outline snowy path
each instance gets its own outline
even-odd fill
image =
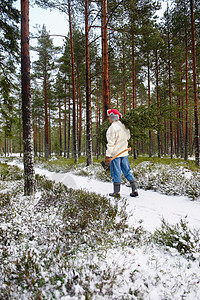
[[[140,220],[143,220],[143,227],[149,231],[154,231],[156,227],[159,227],[161,223],[161,219],[163,218],[171,224],[179,222],[180,218],[184,218],[187,214],[187,218],[190,227],[195,227],[196,229],[200,229],[200,201],[192,201],[186,197],[182,196],[169,196],[161,194],[156,192],[150,191],[146,191],[139,189],[139,198],[133,198],[129,196],[130,192],[130,188],[122,185],[121,192],[121,196],[128,199],[128,211],[134,211],[133,216],[129,220],[129,224],[138,224]],[[102,195],[108,195],[108,193],[112,191],[112,183],[98,181],[98,180],[87,178],[89,177],[78,176],[71,173],[56,173],[47,171],[42,169],[36,168],[36,173],[38,174],[47,176],[48,178],[56,181],[57,182],[61,182],[69,187],[77,189],[81,188],[88,191],[98,193]]]

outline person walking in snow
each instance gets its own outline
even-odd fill
[[[114,197],[119,197],[120,195],[121,173],[122,172],[127,180],[129,181],[132,189],[132,191],[130,194],[131,197],[135,197],[138,196],[138,192],[136,188],[135,178],[131,172],[131,170],[128,158],[128,151],[126,151],[111,161],[111,157],[128,148],[128,141],[130,138],[130,130],[126,128],[124,124],[120,121],[121,115],[117,109],[109,109],[107,112],[108,117],[111,124],[108,129],[106,133],[107,143],[107,147],[105,160],[105,164],[108,165],[110,164],[110,170],[113,183],[113,187],[114,189],[113,193],[108,194]]]

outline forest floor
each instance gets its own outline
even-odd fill
[[[200,229],[199,172],[180,166],[162,166],[154,162],[143,162],[134,168],[139,187],[139,198],[130,198],[130,188],[126,186],[124,179],[121,191],[121,198],[116,200],[109,197],[108,193],[112,191],[112,185],[109,175],[97,163],[87,168],[82,163],[75,167],[59,166],[56,161],[48,163],[48,167],[41,163],[37,164],[36,170],[38,186],[38,191],[34,197],[23,197],[23,181],[20,169],[15,169],[14,164],[22,169],[22,162],[18,159],[6,159],[7,165],[2,164],[1,169],[1,188],[0,225],[1,237],[0,243],[1,259],[0,296],[4,299],[110,299],[144,299],[155,300],[186,299],[195,300],[200,299]],[[176,179],[172,178],[175,172]],[[2,157],[1,161],[6,162]]]

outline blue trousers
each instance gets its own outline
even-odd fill
[[[136,180],[131,172],[130,164],[129,163],[128,156],[124,156],[126,157],[118,157],[111,161],[110,166],[110,171],[113,183],[121,183],[121,173],[122,171],[124,175],[127,180],[129,181]]]

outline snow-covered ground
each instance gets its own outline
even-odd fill
[[[146,191],[139,188],[139,197],[135,198],[129,196],[131,189],[123,184],[121,187],[121,197],[127,198],[128,208],[127,206],[128,211],[133,213],[129,220],[129,224],[136,224],[142,221],[145,229],[152,232],[158,227],[160,227],[163,217],[169,224],[174,224],[179,222],[181,218],[187,217],[188,225],[192,228],[200,229],[200,201],[194,201],[184,196],[172,196],[166,195],[149,190]],[[112,183],[108,182],[104,182],[88,177],[76,175],[72,173],[60,173],[52,172],[39,168],[35,169],[36,174],[43,175],[47,177],[47,178],[56,182],[61,182],[67,186],[76,189],[81,189],[103,195],[107,196],[113,190]],[[11,165],[16,165],[21,168],[24,166],[14,161],[9,163]]]
[[[128,210],[133,212],[133,216],[129,220],[129,224],[134,224],[143,220],[143,225],[146,230],[150,231],[154,231],[156,227],[160,227],[162,218],[163,218],[172,225],[178,222],[187,215],[188,225],[197,229],[200,229],[200,201],[192,201],[186,197],[182,196],[170,196],[151,191],[145,191],[139,188],[139,197],[135,198],[130,197],[130,188],[122,184],[121,191],[121,197],[127,198],[128,202]],[[86,177],[75,175],[71,173],[60,173],[50,172],[36,167],[36,173],[40,175],[44,175],[48,178],[57,182],[61,182],[69,187],[76,189],[81,189],[97,193],[103,195],[108,195],[113,190],[112,183],[108,182],[104,182]]]
[[[45,279],[52,278],[54,271],[56,276],[61,273],[66,275],[61,280],[57,278],[53,288],[54,299],[69,300],[88,299],[83,288],[84,286],[96,295],[90,299],[95,300],[113,300],[132,299],[136,300],[140,299],[147,300],[200,300],[200,277],[199,256],[196,261],[189,260],[185,257],[180,255],[176,249],[171,249],[169,253],[153,243],[146,243],[142,246],[138,247],[134,245],[109,248],[104,257],[99,257],[97,253],[88,253],[83,252],[76,255],[76,259],[72,262],[66,262],[66,267],[63,262],[62,253],[58,252],[57,258],[53,257],[53,251],[49,250],[52,244],[52,250],[56,243],[56,236],[50,236],[49,245],[44,246],[41,241],[36,243],[43,231],[48,233],[47,229],[54,225],[55,234],[60,220],[56,216],[56,208],[52,208],[44,214],[32,210],[37,204],[37,198],[34,200],[22,198],[18,204],[15,219],[12,221],[23,225],[23,230],[29,238],[21,244],[21,248],[28,247],[38,253],[35,259],[39,264],[39,259],[45,247],[50,259],[52,255],[52,274],[43,274]],[[177,223],[186,216],[190,228],[200,229],[200,201],[191,201],[189,198],[181,196],[168,196],[156,192],[139,189],[139,197],[135,198],[130,197],[130,188],[122,185],[121,192],[121,196],[127,199],[128,204],[127,208],[129,212],[133,212],[129,218],[129,224],[135,226],[143,219],[143,227],[148,231],[154,232],[157,227],[160,227],[162,218],[163,218],[171,224]],[[49,179],[54,180],[74,189],[81,189],[103,195],[108,195],[112,190],[112,183],[108,182],[102,182],[98,180],[87,177],[79,176],[72,173],[62,173],[50,172],[40,168],[36,168],[36,173],[40,175],[44,175]],[[74,275],[72,273],[72,278],[77,274],[79,279],[77,284],[72,283],[75,288],[75,296],[70,296],[65,287],[68,286],[70,275],[68,264],[72,264]],[[53,299],[48,292],[48,284],[42,295],[46,299]],[[19,297],[19,290],[15,299],[27,299],[25,295],[21,291],[22,298]],[[14,161],[9,163],[21,167],[24,166],[18,162]],[[11,244],[13,253],[18,250],[14,243]],[[30,241],[30,236],[35,235],[34,241]],[[112,296],[108,295],[112,289]],[[49,284],[52,290],[53,283]],[[5,224],[6,229],[10,224]]]

